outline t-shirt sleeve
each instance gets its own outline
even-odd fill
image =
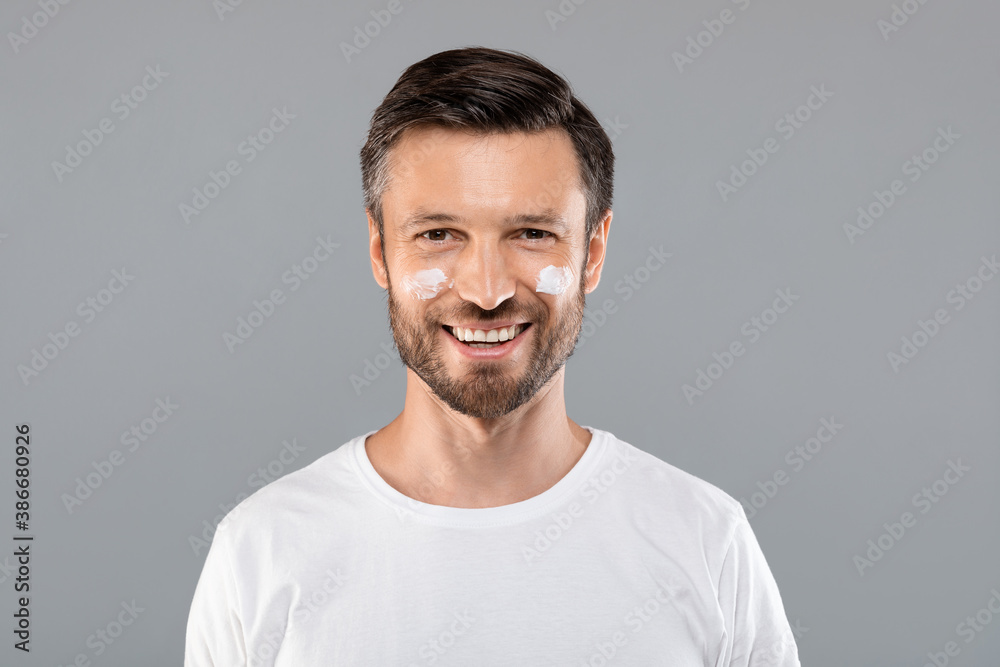
[[[186,631],[184,667],[239,667],[247,664],[243,627],[239,613],[238,596],[226,534],[220,529],[215,534],[196,588],[189,614]]]
[[[719,601],[723,613],[727,635],[717,667],[801,667],[795,640],[785,613],[777,585],[745,514],[740,507],[738,517],[722,567],[719,585]]]

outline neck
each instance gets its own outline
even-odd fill
[[[564,410],[564,366],[532,399],[504,417],[487,420],[470,417],[457,413],[437,398],[416,374],[408,369],[407,393],[403,411],[390,424],[368,437],[365,447],[374,468],[385,481],[405,495],[425,503],[455,507],[474,508],[496,507],[522,501],[540,494],[562,479],[582,456],[592,437],[588,431],[569,418]]]

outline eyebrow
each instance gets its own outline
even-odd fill
[[[504,219],[504,224],[508,226],[531,225],[545,225],[567,233],[571,227],[566,220],[552,209],[546,209],[536,214],[523,213],[510,216]],[[401,226],[401,232],[407,233],[430,223],[458,223],[463,221],[462,217],[443,212],[431,212],[419,211],[414,215],[408,218]]]

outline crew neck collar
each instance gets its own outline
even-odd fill
[[[365,439],[379,430],[372,430],[353,439],[348,446],[352,461],[365,486],[383,502],[391,506],[402,518],[412,516],[428,523],[456,527],[487,527],[509,525],[529,520],[568,500],[594,471],[607,446],[607,432],[592,427],[581,425],[593,435],[580,459],[555,485],[535,496],[515,503],[490,508],[463,508],[429,504],[409,497],[388,484],[373,467],[365,448]]]

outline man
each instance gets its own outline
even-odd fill
[[[564,404],[565,363],[579,338],[585,297],[598,286],[609,239],[614,155],[604,130],[561,77],[524,55],[481,48],[440,52],[408,68],[375,112],[361,158],[373,277],[388,292],[389,323],[408,378],[404,409],[391,424],[353,439],[306,467],[264,487],[234,509],[217,530],[195,593],[187,628],[187,667],[350,665],[620,665],[799,666],[797,651],[776,585],[740,504],[722,491],[603,431],[569,419]]]

